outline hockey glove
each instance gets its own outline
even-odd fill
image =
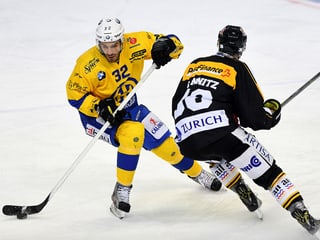
[[[166,65],[171,59],[170,54],[172,52],[176,49],[176,45],[175,45],[173,40],[167,37],[161,37],[154,43],[151,52],[152,58],[154,62],[157,66],[159,68],[162,66]]]
[[[126,114],[126,110],[124,109],[122,109],[116,112],[115,116],[112,115],[117,108],[116,104],[113,98],[107,98],[105,99],[100,101],[98,105],[96,105],[96,109],[99,115],[104,121],[108,121],[110,124],[111,125],[120,125],[123,121],[123,119]]]
[[[273,127],[278,124],[279,120],[280,122],[281,114],[281,106],[280,102],[274,99],[269,99],[265,101],[263,106],[268,115],[272,118],[272,122],[271,127]]]

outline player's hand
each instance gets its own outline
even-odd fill
[[[279,120],[280,122],[281,114],[281,106],[280,102],[274,99],[269,99],[265,101],[263,106],[268,116],[269,115],[272,119],[272,127],[273,127],[278,124]]]
[[[123,121],[123,119],[126,114],[126,110],[124,109],[122,109],[116,112],[115,116],[112,115],[117,108],[116,104],[113,98],[107,98],[102,100],[101,100],[97,106],[96,104],[96,109],[99,115],[104,121],[108,121],[110,124],[111,125],[118,125],[122,123]]]
[[[152,58],[154,62],[157,66],[159,68],[162,66],[166,65],[169,61],[171,61],[170,53],[174,51],[176,48],[176,44],[175,46],[174,41],[167,37],[161,37],[154,43],[151,52]]]

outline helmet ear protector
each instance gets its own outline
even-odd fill
[[[242,27],[236,26],[228,25],[225,27],[219,32],[218,37],[218,45],[219,51],[226,53],[230,55],[234,55],[237,54],[241,56],[243,52],[246,48],[247,36]]]
[[[123,41],[124,28],[121,22],[118,18],[105,18],[100,20],[96,29],[96,43],[98,48],[100,49],[99,44],[102,42],[114,42],[120,40],[121,40],[122,43]]]

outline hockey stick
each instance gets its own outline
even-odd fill
[[[70,167],[69,167],[65,173],[53,188],[44,201],[37,205],[26,206],[8,205],[3,206],[2,210],[3,214],[10,216],[16,215],[18,219],[22,219],[26,218],[28,214],[35,214],[40,212],[47,204],[51,200],[55,193],[59,190],[62,185],[89,151],[100,137],[103,133],[109,126],[109,122],[106,122],[98,132],[91,140],[88,144],[74,161]],[[146,72],[141,79],[137,84],[118,107],[115,111],[113,115],[115,116],[116,112],[122,109],[130,100],[146,80],[150,76],[154,69],[156,69],[156,64],[152,64],[150,68]]]
[[[294,98],[299,94],[313,82],[320,77],[320,73],[319,71],[316,75],[309,80],[303,85],[298,89],[284,101],[283,102],[281,105],[283,107],[287,104]]]

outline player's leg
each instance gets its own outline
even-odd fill
[[[219,191],[222,185],[220,181],[208,172],[204,170],[200,164],[192,159],[185,157],[181,154],[179,149],[177,145],[172,137],[168,137],[165,141],[156,148],[150,150],[159,157],[163,159],[176,168],[187,175],[196,182],[208,189],[215,191]]]
[[[117,156],[117,181],[111,198],[113,203],[110,208],[111,212],[120,218],[124,217],[124,212],[129,212],[131,207],[129,202],[129,198],[133,180],[137,166],[141,150],[143,145],[144,139],[144,125],[138,122],[128,121],[124,121],[117,130],[116,134],[115,139],[119,144]]]
[[[284,209],[288,210],[295,219],[309,232],[313,234],[319,230],[320,226],[320,221],[313,218],[304,204],[301,194],[293,183],[276,163],[274,159],[264,146],[261,145],[254,135],[247,133],[243,128],[239,128],[232,133],[236,137],[244,144],[245,144],[249,147],[230,162],[232,164],[242,170],[258,185],[271,192],[272,195],[275,199]]]
[[[224,159],[217,161],[211,161],[210,168],[212,172],[222,183],[225,187],[231,190],[237,194],[243,203],[248,209],[248,210],[252,212],[257,210],[261,206],[262,202],[245,182],[240,173],[238,169],[233,165],[229,163]]]
[[[110,208],[111,212],[119,218],[123,218],[126,212],[130,211],[129,197],[135,172],[144,140],[144,127],[141,122],[125,121],[118,128],[116,127],[108,128],[105,133],[102,134],[101,139],[118,148],[117,159],[117,179],[112,196],[112,204]],[[102,126],[103,123],[97,122],[95,118],[89,118],[85,116],[82,116],[82,122],[88,135],[93,136],[97,133]]]
[[[193,180],[205,187],[214,191],[219,191],[222,185],[211,173],[204,170],[200,164],[192,159],[185,157],[181,154],[178,146],[172,137],[170,132],[166,125],[154,114],[144,106],[140,104],[139,109],[139,120],[144,124],[145,130],[145,135],[144,148],[151,151],[159,157],[167,162],[180,171],[187,174]]]

